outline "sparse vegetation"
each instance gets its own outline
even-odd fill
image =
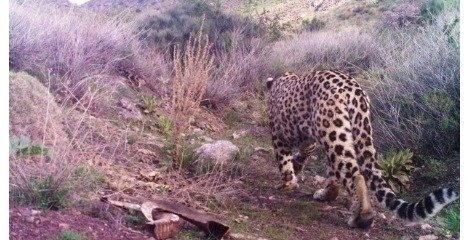
[[[445,213],[442,223],[443,223],[442,229],[441,230],[443,235],[447,237],[458,236],[459,236],[460,232],[460,206],[458,205],[453,206],[453,207],[446,210]]]
[[[85,165],[80,165],[82,166],[79,166],[75,169],[73,178],[81,182],[81,184],[75,188],[83,189],[87,191],[95,191],[101,187],[106,181],[106,176],[104,175],[96,169],[94,167]]]
[[[142,100],[144,111],[144,113],[149,114],[151,114],[155,112],[157,107],[157,102],[155,98],[153,97],[146,96],[142,96]]]
[[[428,181],[435,181],[441,179],[445,176],[445,174],[447,171],[447,167],[444,161],[433,158],[427,158],[423,160],[425,163],[424,171],[421,175]]]
[[[62,230],[58,235],[58,239],[63,240],[84,240],[86,239],[84,235],[80,233],[72,230]]]
[[[134,225],[142,225],[146,223],[147,221],[147,220],[143,214],[141,212],[137,211],[130,211],[126,214],[125,219],[128,223],[130,223]]]
[[[324,28],[326,24],[325,22],[321,20],[316,18],[313,18],[309,20],[303,20],[301,26],[301,27],[303,30],[312,31],[316,31],[320,30]]]

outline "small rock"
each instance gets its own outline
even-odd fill
[[[248,133],[246,132],[248,131],[245,130],[241,131],[237,132],[237,131],[232,134],[233,139],[238,139],[246,135]]]
[[[329,211],[339,208],[337,207],[336,207],[328,205],[325,205],[321,208],[319,209],[322,211]]]
[[[270,153],[270,149],[262,147],[255,147],[254,150],[254,152],[257,152]]]
[[[386,218],[385,214],[383,213],[378,213],[378,217],[385,220]]]
[[[212,138],[205,136],[203,136],[202,139],[204,142],[213,142],[214,140]]]
[[[119,106],[125,109],[130,110],[132,111],[135,107],[135,105],[131,102],[132,101],[126,98],[121,98],[119,102]]]
[[[437,240],[438,238],[438,236],[431,234],[429,235],[427,235],[421,236],[417,239],[419,240]]]
[[[272,201],[276,199],[275,198],[274,196],[270,196],[269,195],[268,200]]]
[[[323,177],[319,175],[317,175],[314,177],[314,181],[318,184],[322,184],[324,183],[326,179]]]
[[[59,226],[60,229],[65,230],[70,229],[70,225],[65,223],[60,223]]]
[[[200,134],[205,133],[203,132],[205,131],[200,128],[194,128],[193,131],[194,134]]]
[[[27,216],[25,220],[30,223],[34,223],[35,221],[35,217],[33,216],[29,216],[28,218]]]
[[[306,232],[308,231],[299,227],[296,227],[295,230],[301,232]]]
[[[31,214],[33,215],[37,215],[41,214],[41,211],[37,210],[31,210]]]
[[[140,111],[132,101],[126,98],[122,98],[118,103],[118,106],[122,108],[121,109],[119,112],[120,115],[127,119],[136,119],[138,120],[142,118],[142,115]]]
[[[336,237],[334,237],[329,240],[340,240]]]
[[[426,223],[424,224],[423,224],[420,226],[423,231],[427,232],[431,232],[432,230],[432,226]]]

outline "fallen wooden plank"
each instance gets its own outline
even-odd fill
[[[150,223],[156,219],[152,216],[155,216],[162,212],[167,212],[175,214],[193,224],[205,232],[207,238],[212,239],[221,239],[229,233],[230,227],[223,223],[224,221],[221,217],[214,214],[203,212],[175,202],[171,202],[167,200],[156,200],[145,202],[141,205],[111,200],[105,197],[100,200],[119,207],[129,209],[137,210],[142,212]]]

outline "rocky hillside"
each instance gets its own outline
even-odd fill
[[[341,69],[357,79],[371,98],[375,144],[387,178],[404,199],[414,200],[443,185],[459,188],[460,78],[458,1],[348,1],[344,0],[288,1],[267,0],[253,1],[193,1],[161,0],[92,0],[80,7],[38,3],[10,4],[10,73],[9,77],[10,187],[10,239],[155,239],[155,222],[148,224],[150,219],[164,219],[158,210],[144,211],[147,202],[165,201],[189,208],[190,219],[181,220],[172,233],[174,239],[207,239],[205,224],[194,224],[194,216],[212,216],[231,230],[224,239],[460,239],[460,202],[444,209],[437,217],[426,223],[408,226],[372,201],[377,212],[374,225],[366,230],[348,228],[350,200],[345,190],[333,203],[315,202],[311,194],[325,185],[325,153],[320,146],[306,165],[304,180],[297,191],[285,191],[277,188],[281,180],[271,143],[264,79],[281,75],[287,71],[302,72],[326,68]]]

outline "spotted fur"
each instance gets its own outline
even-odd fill
[[[334,201],[338,195],[341,185],[347,190],[352,200],[352,215],[348,222],[351,227],[367,228],[372,224],[375,213],[371,205],[368,191],[370,190],[382,205],[395,213],[401,218],[411,222],[415,222],[428,219],[436,214],[443,207],[458,198],[458,194],[451,189],[447,188],[436,190],[417,202],[411,203],[398,198],[383,178],[376,161],[376,152],[373,142],[370,115],[370,102],[368,97],[355,79],[341,72],[325,70],[309,73],[300,77],[293,73],[288,73],[277,79],[269,78],[267,82],[270,123],[273,144],[283,181],[283,188],[292,189],[298,187],[298,177],[301,173],[306,159],[311,155],[316,144],[324,147],[327,154],[328,164],[328,175],[326,187],[315,192],[314,198],[321,201]],[[300,149],[300,153],[293,155],[294,148]]]

